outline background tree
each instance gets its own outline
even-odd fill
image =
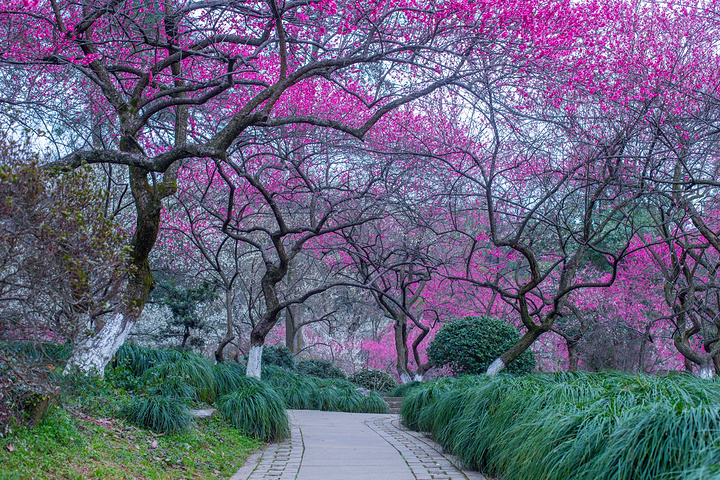
[[[27,89],[23,106],[31,102],[35,109],[22,120],[30,123],[47,104],[49,112],[66,116],[79,111],[102,120],[102,128],[79,132],[87,141],[77,149],[75,142],[59,152],[59,164],[73,168],[85,162],[129,165],[129,183],[137,211],[127,270],[131,273],[119,305],[93,334],[77,342],[67,368],[100,372],[134,326],[154,285],[148,258],[158,235],[163,200],[175,192],[177,171],[183,158],[200,158],[224,161],[230,148],[243,146],[242,135],[252,130],[287,125],[312,124],[338,130],[361,139],[386,113],[446,84],[448,78],[459,75],[465,62],[461,54],[474,44],[474,36],[459,36],[475,13],[462,2],[433,2],[427,5],[365,5],[327,0],[295,3],[254,2],[238,5],[232,2],[81,2],[67,1],[33,3],[11,0],[0,13],[0,30],[7,40],[0,53],[0,60]],[[102,135],[102,141],[91,141],[93,135]],[[16,99],[6,99],[4,105],[16,103]]]

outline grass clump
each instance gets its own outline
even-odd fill
[[[388,413],[388,406],[386,402],[375,392],[371,392],[367,397],[363,397],[359,409],[361,413],[371,413],[384,414]]]
[[[289,434],[289,424],[283,399],[273,390],[260,381],[247,377],[245,385],[234,391],[219,398],[216,404],[218,411],[235,427],[248,436],[269,442],[275,442],[286,438]]]
[[[136,397],[132,399],[121,408],[121,415],[130,422],[142,427],[161,433],[172,433],[185,431],[192,423],[192,416],[186,404],[178,398],[160,395],[150,395],[141,397]]]
[[[469,465],[504,480],[538,478],[549,480],[590,480],[600,478],[613,480],[711,478],[718,472],[713,463],[720,455],[720,445],[716,440],[720,427],[720,385],[688,376],[659,378],[616,373],[580,374],[533,375],[521,377],[470,377],[429,383],[412,389],[403,402],[401,413],[406,424],[414,429],[430,432],[443,447]]]

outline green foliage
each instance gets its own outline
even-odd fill
[[[342,371],[330,361],[321,359],[307,359],[296,362],[297,371],[304,375],[314,376],[320,378],[338,378],[345,379],[346,377]]]
[[[126,367],[134,376],[139,377],[143,375],[146,371],[161,363],[180,360],[183,356],[183,352],[177,350],[167,349],[153,349],[141,346],[130,342],[126,342],[118,349],[112,362],[111,366],[116,368],[121,367]]]
[[[159,393],[181,397],[188,397],[188,388],[195,391],[190,397],[202,402],[213,402],[216,397],[216,376],[212,363],[201,356],[193,354],[184,354],[179,360],[161,363],[145,372],[141,379],[150,388]]]
[[[290,409],[314,409],[316,406],[316,399],[318,391],[317,383],[313,379],[297,376],[286,383],[278,390],[284,397],[286,407]]]
[[[188,346],[204,346],[204,339],[196,333],[207,329],[207,324],[201,318],[198,312],[198,307],[202,304],[217,298],[217,285],[211,282],[203,281],[198,287],[183,288],[177,285],[174,279],[166,282],[161,282],[153,293],[154,296],[160,296],[159,303],[166,305],[173,315],[160,335],[164,338],[172,336],[181,338],[180,346],[184,348]],[[191,335],[196,332],[195,336]]]
[[[414,388],[423,384],[417,381],[413,381],[408,383],[403,384],[399,384],[395,389],[391,390],[388,394],[389,397],[405,397],[408,393],[410,391]]]
[[[59,364],[65,362],[69,357],[72,351],[72,345],[68,344],[60,344],[49,342],[43,342],[35,343],[24,341],[0,342],[0,350],[14,353],[22,357],[25,362],[38,364],[43,363]]]
[[[294,360],[292,354],[288,348],[284,346],[269,346],[263,346],[261,365],[272,365],[291,370],[295,368]]]
[[[135,397],[123,406],[121,413],[127,420],[139,426],[153,430],[157,432],[168,433],[184,431],[189,427],[193,420],[190,412],[186,404],[181,400],[177,398],[160,395],[149,395],[141,397]]]
[[[230,421],[232,425],[245,434],[269,442],[275,442],[287,437],[289,433],[289,424],[283,400],[277,393],[261,381],[247,377],[245,381],[245,385],[233,392],[219,398],[216,405],[221,414]]]
[[[242,385],[245,378],[245,368],[239,364],[231,362],[214,365],[214,373],[217,396],[219,397],[234,391]]]
[[[373,413],[384,414],[388,413],[388,407],[386,402],[375,392],[371,392],[367,397],[363,397],[360,407],[360,410],[364,413]]]
[[[490,364],[515,344],[520,337],[519,333],[512,326],[501,320],[489,317],[467,317],[462,319],[455,320],[441,328],[429,346],[427,352],[428,358],[433,365],[440,366],[449,366],[455,374],[481,374],[485,372]],[[505,367],[508,373],[519,374],[529,373],[533,371],[536,361],[531,351],[527,350],[518,358]]]
[[[395,389],[398,384],[394,378],[387,373],[379,370],[367,369],[361,369],[351,376],[350,380],[361,387],[380,392],[386,392]]]
[[[100,419],[84,414],[76,418],[57,408],[39,425],[31,429],[17,429],[0,438],[0,478],[17,480],[102,478],[108,480],[126,480],[131,478],[179,480],[201,478],[211,480],[227,479],[234,474],[251,451],[258,447],[258,442],[245,436],[218,417],[200,423],[194,428],[182,433],[160,435],[141,429],[126,426],[124,422],[108,419],[104,414]],[[67,402],[75,403],[76,398],[66,398]]]
[[[564,374],[550,375],[479,377],[467,377],[430,383],[414,388],[406,397],[401,410],[404,422],[412,428],[430,432],[446,451],[458,456],[462,461],[491,475],[505,479],[588,480],[596,479],[629,480],[712,478],[719,473],[713,463],[720,457],[720,446],[711,432],[720,431],[720,384],[686,376],[660,378],[619,374]]]

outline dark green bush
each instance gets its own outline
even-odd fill
[[[521,336],[514,327],[499,319],[488,317],[468,317],[450,322],[443,326],[430,344],[427,351],[428,358],[434,366],[449,366],[455,374],[484,374],[489,365],[515,344]],[[518,358],[505,367],[508,373],[519,374],[529,373],[533,371],[536,361],[531,351],[527,350]]]
[[[307,360],[302,360],[296,363],[296,368],[300,374],[314,376],[320,378],[340,378],[345,379],[346,377],[342,371],[330,361],[321,359],[305,359]]]
[[[244,434],[269,442],[275,442],[281,440],[289,435],[289,424],[283,400],[275,391],[259,380],[246,377],[243,385],[235,391],[220,398],[216,403],[219,412]]]
[[[394,378],[384,371],[369,369],[362,369],[353,374],[350,379],[351,381],[361,387],[380,392],[387,392],[397,387],[398,383]]]
[[[295,368],[294,360],[292,354],[288,348],[284,346],[264,346],[262,354],[262,365],[272,365],[291,370]]]
[[[142,427],[165,433],[179,432],[187,429],[192,422],[192,416],[186,404],[181,399],[159,395],[149,395],[141,397],[135,397],[123,406],[121,411],[122,416],[132,423]]]

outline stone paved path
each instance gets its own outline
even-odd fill
[[[359,414],[298,410],[290,410],[291,438],[279,444],[271,444],[263,451],[250,458],[231,480],[434,480],[486,480],[480,473],[463,471],[457,468],[452,461],[440,453],[440,447],[421,435],[400,427],[398,415]]]

